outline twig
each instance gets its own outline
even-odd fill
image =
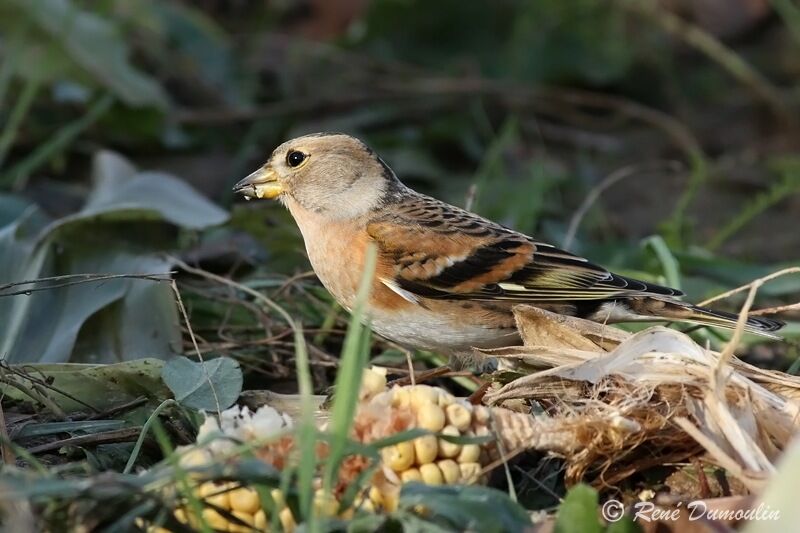
[[[750,311],[749,315],[753,316],[757,316],[770,315],[793,310],[800,310],[800,302],[797,303],[780,306],[759,309]]]
[[[148,397],[142,396],[132,400],[86,417],[85,420],[95,420],[109,417],[123,411],[132,409],[144,404],[148,401]]]
[[[80,405],[89,409],[94,412],[98,412],[97,408],[66,391],[63,390],[53,385],[42,371],[29,365],[14,367],[4,362],[0,362],[0,367],[3,372],[8,372],[15,376],[28,381],[36,389],[38,393],[49,398],[45,390],[49,390],[65,397]],[[38,373],[41,377],[39,378],[33,377],[32,373]]]
[[[800,267],[789,267],[763,277],[731,290],[725,292],[711,298],[703,301],[698,304],[700,306],[706,306],[712,303],[729,297],[749,289],[754,283],[758,283],[760,285],[775,278],[794,273],[800,273]]]
[[[217,409],[217,413],[221,413],[221,408],[218,396],[214,385],[211,379],[206,365],[190,323],[188,316],[175,280],[173,279],[170,285],[174,294],[183,319],[187,327],[194,348],[202,367],[205,379],[209,385],[211,391],[214,398],[215,404]]]
[[[465,198],[464,209],[468,211],[472,209],[474,203],[477,195],[477,184],[473,183],[469,187]]]
[[[600,195],[612,186],[622,180],[633,176],[639,173],[650,172],[655,172],[661,170],[669,170],[676,171],[681,165],[675,161],[657,161],[652,163],[628,165],[617,170],[608,175],[591,189],[571,218],[563,242],[563,248],[570,248],[577,232],[579,226],[585,216],[594,203],[599,199]]]
[[[2,404],[2,400],[0,397],[0,438],[3,440],[0,443],[0,451],[2,451],[2,459],[4,464],[11,465],[16,463],[16,457],[12,448],[8,445],[11,441],[7,428]]]
[[[46,394],[42,394],[38,388],[31,389],[13,379],[7,379],[0,371],[0,382],[4,383],[9,386],[15,388],[35,401],[40,403],[52,412],[56,416],[62,419],[66,418],[66,415],[60,407],[50,398]]]
[[[18,295],[29,295],[34,292],[66,287],[85,283],[110,280],[115,279],[141,279],[160,282],[167,282],[171,281],[171,276],[174,272],[163,274],[79,274],[48,277],[37,279],[8,283],[0,286],[0,292],[10,288],[18,286],[35,284],[52,281],[57,281],[78,278],[77,281],[73,281],[51,285],[44,287],[34,287],[19,291],[0,294],[0,297]]]
[[[138,427],[125,428],[103,432],[94,433],[87,435],[83,435],[60,440],[29,448],[28,452],[32,454],[36,454],[58,449],[64,446],[96,445],[109,443],[128,442],[137,437],[140,433],[142,428]]]

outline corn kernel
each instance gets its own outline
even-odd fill
[[[234,533],[252,533],[255,523],[253,514],[234,510],[230,513],[244,524],[237,523],[232,520],[229,520],[228,531]]]
[[[393,512],[397,510],[399,500],[398,491],[393,493],[385,493],[383,496],[383,509],[388,512]]]
[[[283,529],[284,533],[293,533],[296,527],[296,523],[293,515],[290,509],[288,507],[281,510],[279,514],[279,519]]]
[[[408,408],[410,405],[410,394],[408,388],[404,387],[395,387],[391,390],[392,400],[391,404],[393,407],[404,408]]]
[[[187,468],[197,467],[207,465],[212,462],[211,454],[206,448],[194,447],[182,454],[180,458],[180,463],[182,467]]]
[[[411,388],[409,393],[410,405],[413,409],[418,410],[428,405],[437,405],[438,401],[438,396],[437,389],[426,385],[416,385]]]
[[[197,494],[200,499],[202,499],[210,505],[221,508],[227,509],[231,508],[229,495],[230,493],[228,484],[217,484],[213,482],[205,482],[200,485],[197,490]]]
[[[370,500],[377,506],[381,506],[383,503],[383,494],[376,486],[370,487],[368,495]]]
[[[207,507],[202,510],[202,517],[206,524],[213,529],[226,530],[230,524],[229,520],[214,509]]]
[[[458,456],[461,451],[462,447],[460,444],[449,442],[443,439],[439,439],[439,456],[445,458],[452,458]],[[451,436],[460,436],[460,431],[453,426],[447,426],[442,429],[441,434]]]
[[[417,426],[421,428],[429,430],[433,432],[437,432],[441,431],[445,424],[445,415],[443,409],[434,403],[421,405],[417,412]]]
[[[356,508],[370,513],[375,512],[376,507],[372,500],[367,497],[359,499],[353,504]]]
[[[482,471],[482,468],[480,464],[476,462],[471,463],[459,463],[459,467],[461,474],[461,479],[462,483],[469,484],[474,484],[478,481]]]
[[[480,446],[476,444],[465,444],[458,455],[457,460],[460,463],[475,463],[479,461],[480,457]]]
[[[458,463],[451,459],[445,459],[438,462],[437,464],[442,473],[445,484],[455,484],[459,483],[461,476],[460,467],[459,469]]]
[[[404,471],[400,474],[400,478],[403,483],[414,481],[420,482],[422,481],[422,477],[419,470],[416,468],[411,468]]]
[[[277,509],[282,509],[286,507],[285,497],[280,489],[274,489],[269,492],[274,502]]]
[[[437,456],[439,449],[437,436],[432,435],[427,435],[414,439],[414,443],[415,457],[417,464],[424,464],[434,462]]]
[[[183,524],[188,524],[189,522],[187,514],[184,508],[178,508],[173,512],[174,516],[177,520]]]
[[[432,485],[441,485],[443,482],[443,477],[442,472],[438,466],[434,463],[424,465],[420,466],[420,472],[422,479],[425,484]]]
[[[401,472],[411,467],[415,461],[414,444],[408,440],[382,449],[382,455],[384,463],[390,468],[396,472]]]
[[[253,514],[261,508],[261,503],[257,492],[255,489],[248,487],[239,487],[229,492],[230,506],[232,510],[246,513]]]
[[[438,403],[439,407],[445,408],[454,403],[456,400],[454,396],[448,392],[443,390],[439,390]]]
[[[460,431],[466,431],[470,426],[472,418],[472,413],[463,405],[458,403],[454,403],[445,407],[445,411],[448,424],[455,427]]]
[[[266,530],[268,526],[268,522],[267,517],[263,509],[259,509],[253,517],[253,527],[258,530],[262,531]]]
[[[338,511],[339,505],[337,501],[333,495],[326,493],[321,489],[320,489],[315,492],[313,504],[316,512],[319,516],[327,517],[331,517],[336,515]]]
[[[359,395],[361,399],[371,397],[385,390],[387,381],[385,374],[381,374],[371,369],[365,369],[363,374],[360,393]]]
[[[485,425],[489,422],[491,415],[490,410],[486,407],[481,405],[477,405],[473,407],[473,415],[476,422],[481,425]]]

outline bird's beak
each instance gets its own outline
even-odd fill
[[[258,198],[274,199],[282,193],[283,189],[278,180],[278,175],[269,165],[265,165],[238,182],[233,188],[233,192],[243,194],[247,199]]]

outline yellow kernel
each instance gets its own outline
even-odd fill
[[[383,509],[388,512],[393,512],[397,510],[399,497],[398,496],[398,491],[393,493],[387,493],[383,495]]]
[[[371,486],[369,492],[369,499],[373,502],[375,506],[382,506],[384,502],[383,494],[376,486]]]
[[[476,423],[484,425],[488,423],[490,418],[490,412],[489,408],[481,405],[473,406],[473,413]]]
[[[293,516],[291,511],[288,507],[281,510],[279,514],[279,519],[283,529],[284,533],[293,533],[296,527],[296,523]]]
[[[276,509],[282,509],[286,507],[285,497],[280,489],[272,489],[270,494],[275,504]]]
[[[475,436],[487,436],[492,435],[492,433],[489,428],[485,425],[479,425],[474,428],[474,432]]]
[[[363,498],[356,499],[354,503],[354,508],[362,510],[368,512],[375,512],[375,505],[372,500],[367,497],[361,497]]]
[[[435,463],[432,463],[420,466],[420,472],[422,479],[425,484],[432,485],[441,485],[443,482],[443,477],[442,472],[439,468]]]
[[[382,455],[384,463],[390,468],[396,472],[401,472],[411,467],[414,463],[415,459],[413,442],[406,441],[382,449]]]
[[[232,520],[229,520],[228,531],[234,533],[252,533],[255,523],[253,514],[234,510],[230,513],[244,524],[237,523]]]
[[[418,385],[411,387],[409,394],[410,404],[413,409],[417,410],[427,405],[432,404],[436,405],[438,401],[438,395],[437,390],[432,387],[425,385]]]
[[[476,444],[467,444],[462,447],[461,451],[458,455],[457,460],[460,463],[478,463],[480,456],[480,446]]]
[[[364,398],[372,397],[385,390],[387,381],[385,374],[381,374],[371,369],[365,369],[363,373],[361,388],[359,396],[363,399]]]
[[[194,447],[181,455],[180,460],[181,467],[188,468],[197,467],[207,465],[212,461],[211,454],[206,448]]]
[[[313,504],[317,515],[325,517],[331,517],[336,515],[338,511],[339,505],[337,501],[333,495],[325,492],[323,489],[318,489],[315,493]]]
[[[392,400],[391,404],[393,407],[404,408],[408,408],[410,405],[410,394],[408,388],[404,387],[395,387],[391,390]]]
[[[268,526],[268,522],[267,517],[263,509],[259,509],[255,514],[253,518],[253,527],[258,530],[261,531],[265,530]]]
[[[460,444],[449,442],[443,439],[439,439],[439,456],[445,458],[452,458],[458,456],[461,451],[462,447]],[[441,434],[452,436],[460,436],[460,431],[453,426],[447,426],[442,429]]]
[[[430,403],[420,407],[417,412],[417,426],[421,428],[429,430],[433,432],[437,432],[441,431],[445,424],[445,415],[443,409],[434,403]]]
[[[262,507],[257,491],[255,489],[248,487],[239,487],[229,492],[230,506],[233,511],[238,511],[246,513],[253,514]]]
[[[230,502],[228,486],[227,484],[217,484],[213,482],[205,482],[199,486],[197,494],[200,499],[202,499],[210,505],[225,509],[230,509]]]
[[[454,396],[448,392],[443,390],[439,390],[438,401],[437,403],[440,407],[445,408],[454,403],[456,400]]]
[[[415,481],[420,482],[422,481],[422,477],[420,471],[416,468],[411,468],[400,473],[400,478],[403,483]]]
[[[213,529],[226,530],[230,524],[229,520],[214,509],[207,507],[202,510],[202,517],[206,524]]]
[[[462,483],[469,484],[474,484],[478,481],[481,474],[482,468],[480,464],[476,462],[471,463],[459,463],[459,467],[461,475],[461,479]]]
[[[459,469],[458,463],[451,459],[445,459],[438,462],[437,464],[442,473],[445,484],[455,484],[459,483],[461,476],[460,467]]]
[[[415,457],[417,464],[424,464],[434,462],[437,456],[439,447],[437,437],[433,435],[427,435],[414,439],[414,443]]]
[[[188,524],[188,517],[186,511],[182,508],[177,508],[173,513],[176,519],[180,522],[184,524]]]
[[[463,405],[458,403],[454,403],[445,407],[445,411],[448,424],[454,426],[460,431],[465,431],[470,427],[472,416],[471,412]]]

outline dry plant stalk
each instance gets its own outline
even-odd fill
[[[780,372],[763,370],[743,362],[732,356],[742,331],[735,332],[731,343],[720,353],[701,347],[685,334],[659,326],[633,334],[601,324],[553,314],[524,304],[514,309],[524,346],[480,351],[483,356],[497,357],[512,365],[539,369],[488,393],[484,399],[492,405],[518,406],[521,400],[537,400],[550,407],[547,422],[551,432],[562,436],[571,434],[572,454],[562,449],[544,448],[532,440],[530,446],[566,457],[568,482],[577,482],[590,470],[600,473],[599,483],[614,482],[636,471],[636,465],[652,466],[658,456],[666,462],[695,455],[703,449],[715,463],[729,471],[753,491],[759,489],[774,469],[772,465],[800,426],[800,378]],[[744,317],[760,283],[754,282],[743,313]],[[647,460],[640,457],[645,449]]]

